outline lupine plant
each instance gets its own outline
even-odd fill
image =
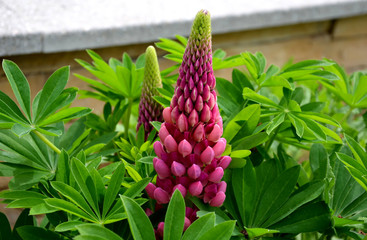
[[[349,74],[334,61],[328,59],[288,62],[283,66],[268,64],[264,54],[244,52],[228,57],[222,49],[212,50],[210,15],[208,11],[200,10],[195,18],[189,38],[176,36],[177,40],[161,39],[155,45],[168,53],[164,57],[173,61],[173,66],[160,71],[155,50],[152,45],[135,60],[124,53],[121,60],[112,58],[107,62],[93,50],[86,50],[93,61],[75,60],[92,74],[93,78],[75,75],[89,84],[92,90],[65,89],[69,76],[69,67],[64,67],[54,72],[32,102],[28,81],[17,65],[9,60],[3,60],[3,69],[17,101],[0,90],[0,175],[12,177],[7,190],[0,192],[0,197],[8,208],[24,209],[13,226],[4,214],[0,212],[0,239],[13,240],[53,239],[100,240],[143,239],[185,240],[228,239],[311,239],[366,239],[367,225],[367,200],[366,105],[367,89],[363,87],[367,79],[366,72],[361,71]],[[81,97],[98,99],[105,105],[101,116],[84,107],[69,108],[79,92]],[[231,79],[215,78],[215,69],[232,68]]]

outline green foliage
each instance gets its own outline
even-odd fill
[[[214,208],[191,196],[184,199],[179,191],[175,191],[167,205],[157,205],[149,198],[144,190],[150,181],[155,182],[157,177],[153,167],[153,160],[156,156],[153,148],[161,122],[151,122],[154,131],[146,140],[143,128],[136,129],[137,105],[140,99],[145,60],[144,53],[134,61],[124,52],[121,61],[112,58],[107,62],[93,50],[86,50],[93,62],[89,63],[78,58],[77,62],[90,72],[97,80],[76,74],[78,78],[88,83],[93,90],[80,92],[83,98],[94,98],[104,102],[103,114],[99,115],[84,107],[70,107],[78,92],[77,88],[65,88],[69,77],[69,67],[63,67],[53,73],[32,102],[28,80],[14,62],[3,60],[3,68],[15,96],[16,102],[0,90],[0,175],[13,177],[9,184],[9,190],[0,191],[0,197],[8,208],[25,208],[12,229],[5,215],[0,213],[0,239],[155,239],[158,223],[164,221],[163,239],[364,239],[362,233],[367,231],[367,159],[366,146],[367,138],[366,89],[367,73],[360,71],[349,75],[336,62],[326,59],[289,62],[282,67],[267,63],[264,54],[244,52],[228,58],[223,50],[214,50],[212,63],[215,70],[232,68],[232,79],[216,78],[218,106],[223,120],[223,137],[228,141],[224,154],[231,156],[232,161],[223,176],[227,184],[226,199],[222,207]],[[169,53],[164,57],[175,62],[173,66],[161,71],[163,86],[155,100],[164,106],[169,106],[177,77],[177,70],[184,54],[187,38],[176,36],[177,40],[161,39],[156,45]],[[185,207],[198,208],[197,219],[184,231]],[[42,222],[35,221],[34,215],[44,215]]]

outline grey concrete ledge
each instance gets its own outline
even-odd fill
[[[367,0],[228,0],[224,1],[216,0],[183,0],[179,1],[149,0],[138,0],[134,1],[120,0],[84,0],[0,0],[0,56],[5,56],[35,53],[46,53],[79,50],[157,41],[161,37],[172,37],[176,34],[187,36],[196,13],[201,9],[206,9],[210,11],[212,18],[212,33],[223,33],[316,21],[334,19],[352,16],[367,14]]]

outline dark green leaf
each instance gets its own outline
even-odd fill
[[[117,194],[121,188],[121,184],[124,178],[125,170],[124,164],[120,162],[120,164],[117,168],[112,176],[104,197],[102,218],[104,218],[107,214],[112,204],[116,198]]]
[[[8,79],[15,96],[19,104],[29,120],[31,119],[31,115],[30,104],[31,101],[30,96],[30,89],[29,84],[27,80],[22,72],[19,68],[14,62],[7,60],[3,60],[3,61],[2,65],[5,73]]]
[[[301,166],[297,165],[284,171],[279,177],[275,179],[263,194],[259,203],[258,208],[254,222],[255,226],[263,226],[263,224],[269,216],[271,216],[275,211],[281,207],[293,191],[298,179]]]
[[[129,198],[125,196],[121,196],[121,199],[123,203],[125,209],[128,216],[128,220],[131,231],[132,234],[135,240],[155,240],[155,236],[154,231],[149,219],[143,210],[136,202]]]
[[[23,226],[19,228],[17,228],[17,231],[20,236],[23,240],[47,240],[51,239],[56,240],[64,240],[64,238],[60,235],[50,230],[44,228],[32,226]]]
[[[43,114],[43,113],[47,108],[49,106],[55,101],[62,92],[66,85],[69,77],[70,71],[70,67],[64,67],[55,71],[50,77],[45,84],[42,90],[39,101],[38,102],[37,112],[35,114],[34,112],[35,116],[36,121],[37,121],[37,117]]]

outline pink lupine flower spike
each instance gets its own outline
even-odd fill
[[[179,75],[174,95],[169,106],[163,110],[164,121],[159,132],[160,141],[154,144],[154,149],[158,157],[154,159],[154,167],[158,174],[156,188],[148,184],[147,189],[149,196],[153,196],[159,203],[167,203],[175,189],[179,189],[183,195],[189,194],[201,198],[204,202],[216,207],[221,206],[225,199],[226,183],[221,180],[225,170],[231,161],[230,156],[222,156],[226,146],[226,140],[221,137],[223,133],[223,126],[217,103],[217,96],[215,90],[216,80],[213,74],[212,59],[210,14],[203,9],[196,16],[179,71]],[[185,222],[185,228],[189,226],[190,221],[188,218]]]

